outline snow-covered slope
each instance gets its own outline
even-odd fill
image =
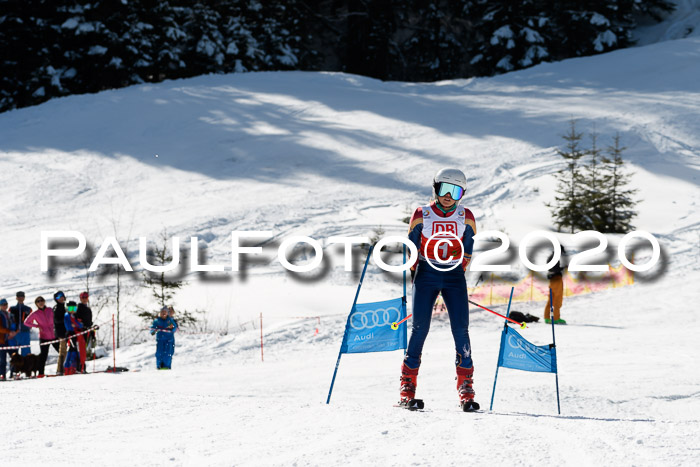
[[[6,451],[12,465],[74,460],[86,452],[72,448],[79,433],[91,433],[85,444],[93,463],[104,465],[132,463],[157,464],[432,464],[696,464],[700,455],[693,440],[700,417],[700,377],[694,359],[698,321],[692,309],[699,297],[700,193],[700,39],[690,38],[541,66],[493,78],[423,84],[385,83],[339,73],[269,73],[210,76],[53,100],[40,106],[0,114],[0,173],[5,174],[1,197],[0,297],[22,289],[31,297],[64,288],[72,297],[83,288],[81,268],[63,268],[54,279],[39,272],[40,230],[80,230],[97,245],[107,235],[156,238],[161,231],[206,243],[208,263],[229,264],[231,230],[273,230],[276,242],[293,233],[323,239],[332,235],[368,235],[380,224],[390,233],[404,233],[403,217],[430,196],[429,181],[436,170],[449,164],[463,168],[470,179],[465,203],[474,211],[479,230],[503,229],[515,243],[531,230],[551,228],[546,202],[553,198],[554,174],[562,165],[555,152],[572,117],[583,131],[595,130],[604,146],[619,131],[641,200],[636,227],[653,233],[662,244],[664,262],[655,275],[630,287],[567,300],[563,314],[571,324],[558,335],[563,417],[556,416],[552,376],[503,371],[494,414],[465,415],[456,411],[449,325],[437,321],[425,348],[419,391],[433,411],[415,415],[388,408],[396,397],[400,352],[344,357],[331,408],[323,404],[357,277],[344,272],[338,255],[318,281],[302,281],[286,274],[271,250],[243,276],[229,273],[223,281],[204,281],[192,274],[176,302],[179,308],[207,308],[211,322],[229,329],[229,335],[180,336],[172,373],[152,371],[153,343],[135,345],[118,354],[118,364],[143,371],[128,374],[79,376],[2,384],[2,393],[22,404],[5,404],[0,436],[16,448]],[[476,388],[479,400],[487,406],[502,322],[473,310],[471,332],[477,371]],[[370,273],[361,300],[399,296],[400,286],[387,275]],[[270,316],[265,363],[258,362],[258,330],[244,326],[262,312]],[[550,328],[532,326],[525,336],[537,342],[548,343]],[[313,321],[292,321],[298,315],[324,316],[317,336]],[[95,290],[108,293],[114,279],[110,275],[95,283]],[[516,306],[539,316],[543,303]],[[130,304],[145,304],[146,293],[134,292]],[[137,242],[130,242],[130,259],[138,266]]]
[[[272,73],[211,76],[54,100],[42,106],[0,114],[0,171],[9,175],[5,181],[1,211],[4,221],[2,256],[12,267],[3,270],[0,292],[7,294],[20,287],[32,293],[42,291],[47,278],[39,271],[39,231],[79,229],[94,243],[116,230],[119,238],[146,236],[154,241],[163,229],[179,237],[199,236],[211,264],[230,264],[230,231],[271,229],[278,239],[295,232],[322,239],[335,234],[369,234],[379,223],[390,231],[404,231],[400,218],[429,196],[429,178],[440,166],[462,166],[470,178],[466,203],[473,209],[481,229],[504,228],[514,241],[534,228],[549,228],[551,219],[543,203],[552,199],[553,173],[563,165],[554,153],[570,118],[577,118],[580,130],[596,131],[603,146],[619,131],[636,174],[634,181],[642,199],[637,228],[680,240],[666,245],[675,255],[696,245],[698,186],[698,125],[700,42],[694,38],[541,66],[495,78],[427,84],[384,83],[342,74]],[[82,269],[63,270],[55,279],[55,286],[77,290]],[[252,268],[251,274],[283,271],[270,251],[271,268]],[[137,260],[136,241],[131,244],[132,259]]]
[[[301,465],[541,465],[696,465],[700,456],[695,438],[700,425],[700,380],[695,362],[699,319],[690,303],[697,302],[697,290],[672,279],[566,300],[564,314],[571,325],[556,328],[562,415],[557,416],[554,376],[501,369],[492,413],[464,414],[457,409],[450,329],[447,321],[435,319],[424,352],[418,392],[428,404],[428,412],[412,413],[390,407],[397,399],[400,352],[343,356],[330,406],[324,404],[342,332],[344,318],[323,319],[317,336],[314,323],[296,323],[266,333],[265,362],[260,363],[256,330],[229,336],[179,336],[172,372],[153,371],[153,342],[118,351],[117,361],[141,372],[121,374],[97,374],[0,384],[4,398],[23,402],[7,405],[0,434],[10,447],[4,458],[11,465],[35,465],[39,462],[62,463],[87,457],[92,465]],[[498,350],[501,321],[472,312],[471,335],[475,361],[477,399],[488,408]],[[531,325],[524,335],[536,343],[551,342],[549,326]],[[540,305],[518,305],[517,310],[540,314]],[[76,453],[75,440],[85,438],[85,447]],[[697,282],[699,274],[692,274],[686,284]],[[96,361],[98,371],[111,362]]]

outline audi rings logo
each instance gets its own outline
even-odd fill
[[[457,260],[453,266],[444,268],[436,266],[429,258],[428,251],[428,246],[432,240],[438,238],[438,239],[433,248],[433,253],[437,262],[441,264],[446,264],[450,262],[450,260],[442,260],[437,252],[441,244],[450,243],[448,239],[450,237],[454,238],[459,244],[462,252],[464,252],[464,246],[460,238],[452,232],[443,231],[441,232],[436,232],[429,237],[423,249],[423,254],[426,259],[428,264],[436,270],[444,272],[453,270],[459,265],[461,264],[461,261]]]
[[[358,330],[370,329],[385,326],[389,326],[394,322],[400,321],[400,311],[394,307],[389,308],[361,311],[357,311],[352,314],[350,318],[350,325],[353,329]]]
[[[529,354],[535,354],[539,356],[544,358],[548,357],[548,353],[542,349],[538,347],[534,346],[530,347],[531,346],[523,346],[521,342],[513,336],[511,334],[508,338],[508,343],[510,347],[515,349],[519,349]]]

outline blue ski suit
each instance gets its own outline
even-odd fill
[[[18,330],[19,332],[12,341],[11,345],[30,345],[30,328],[24,324],[24,320],[33,311],[29,306],[18,303],[8,309],[13,321],[13,330]],[[30,347],[23,347],[17,351],[23,356],[30,354]]]
[[[413,286],[413,307],[412,330],[404,360],[405,365],[413,369],[419,368],[423,346],[429,331],[433,307],[439,293],[441,293],[447,308],[456,352],[456,367],[472,368],[471,348],[468,329],[469,323],[468,292],[464,273],[470,261],[474,243],[473,237],[476,233],[475,221],[471,211],[463,208],[459,218],[456,209],[445,211],[433,201],[430,206],[430,215],[438,222],[464,222],[464,232],[461,238],[463,246],[463,257],[460,265],[449,271],[439,271],[428,264],[429,258],[421,256],[415,267]],[[420,252],[430,249],[423,250],[432,232],[423,232],[423,208],[418,208],[413,215],[410,225],[409,238]]]
[[[0,347],[14,345],[9,342],[10,340],[7,336],[12,330],[11,328],[12,324],[11,316],[7,312],[0,310]],[[3,379],[6,373],[7,363],[7,358],[11,353],[13,349],[0,349],[0,375]]]
[[[177,328],[177,325],[173,319],[169,317],[163,318],[158,317],[153,322],[151,329],[151,334],[156,334],[157,347],[156,350],[156,355],[157,368],[171,368],[175,342],[174,333]],[[172,328],[168,329],[171,324]]]
[[[174,354],[175,346],[175,339],[174,334],[178,331],[179,327],[176,320],[171,317],[169,319],[171,320],[174,325],[173,329],[172,330],[172,338],[169,343],[168,352],[170,356],[171,360]]]

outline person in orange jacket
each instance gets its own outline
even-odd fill
[[[547,277],[549,280],[549,286],[552,291],[552,299],[551,308],[553,308],[554,320],[554,324],[566,325],[567,324],[565,320],[560,318],[560,311],[563,304],[563,275],[564,269],[561,259],[547,272]],[[550,316],[550,301],[548,297],[544,312],[545,321],[548,325],[551,323]],[[562,257],[565,253],[565,249],[561,246],[561,251]],[[552,260],[554,253],[548,257],[548,262]]]

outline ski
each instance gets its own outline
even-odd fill
[[[394,407],[402,408],[407,410],[414,411],[422,411],[424,408],[424,403],[422,399],[411,399],[406,401],[402,401],[394,405]]]

